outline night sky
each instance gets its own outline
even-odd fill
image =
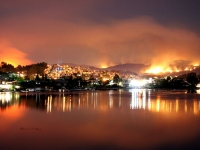
[[[121,63],[138,63],[158,65],[166,65],[177,60],[183,60],[188,63],[199,63],[200,49],[200,0],[14,0],[0,0],[0,61],[5,61],[14,65],[26,65],[31,63],[46,62],[51,64],[60,62],[67,63],[85,64],[100,67],[105,66],[109,66]]]

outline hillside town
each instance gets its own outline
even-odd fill
[[[118,70],[92,69],[88,67],[74,66],[73,67],[66,64],[56,64],[50,65],[44,62],[25,66],[17,66],[16,68],[10,64],[2,62],[0,68],[0,91],[19,91],[23,92],[44,91],[58,91],[62,92],[72,90],[104,90],[108,89],[131,88],[159,88],[182,89],[189,89],[188,91],[192,92],[198,87],[199,80],[199,76],[196,72],[200,67],[196,67],[195,69],[188,72],[182,72],[178,74],[156,74],[142,74],[128,73],[126,74],[122,73]]]

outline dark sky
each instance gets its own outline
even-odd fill
[[[175,60],[183,60],[194,63],[199,63],[200,49],[200,0],[14,0],[0,0],[0,51],[1,53],[0,60],[8,62],[16,65],[21,64],[23,65],[45,61],[46,63],[69,62],[79,64],[85,64],[97,66],[108,66],[121,63],[137,63],[166,65]]]

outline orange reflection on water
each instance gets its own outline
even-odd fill
[[[103,93],[99,92],[80,93],[76,96],[72,94],[70,95],[60,95],[55,97],[49,96],[48,95],[47,102],[47,113],[51,112],[53,110],[66,112],[64,111],[73,111],[73,109],[91,108],[96,109],[100,109],[101,111],[105,111],[111,109],[118,108],[127,109],[128,107],[127,103],[129,99],[129,96],[125,96],[125,95],[129,95],[129,93],[117,92],[109,91],[106,98],[105,94],[102,98]],[[200,103],[199,101],[195,99],[191,100],[192,99],[186,99],[175,97],[176,96],[180,96],[173,93],[165,93],[153,92],[149,90],[141,89],[132,89],[128,92],[130,92],[130,100],[129,109],[143,109],[155,112],[162,112],[169,113],[173,112],[177,113],[181,112],[198,114],[200,110]],[[184,92],[179,95],[184,95],[185,93]],[[169,98],[165,96],[170,94]]]
[[[3,123],[0,124],[0,140],[5,142],[1,143],[5,146],[9,143],[8,145],[10,149],[20,149],[20,146],[27,150],[30,146],[30,142],[33,149],[52,149],[53,146],[57,149],[97,149],[101,146],[101,149],[161,149],[165,148],[167,144],[182,143],[195,139],[198,143],[199,127],[199,116],[192,115],[199,113],[199,101],[195,100],[195,95],[190,95],[192,99],[183,98],[182,93],[178,94],[171,93],[172,97],[169,97],[170,92],[161,92],[139,89],[121,92],[117,91],[107,92],[109,91],[80,92],[64,94],[60,94],[28,95],[22,95],[19,103],[16,103],[6,109],[0,113],[0,118]],[[185,115],[185,109],[190,114]],[[38,109],[44,110],[39,112]],[[93,147],[89,146],[93,143]],[[40,104],[36,105],[37,101]],[[21,142],[21,145],[16,145]],[[106,145],[112,143],[110,146]],[[170,113],[170,115],[165,115]]]
[[[147,109],[154,112],[164,112],[168,113],[173,112],[179,113],[177,112],[185,112],[185,113],[189,112],[193,112],[194,114],[198,114],[200,110],[200,100],[199,102],[196,97],[192,101],[191,99],[185,100],[177,98],[173,98],[173,94],[177,97],[176,93],[170,93],[169,92],[167,93],[161,94],[158,91],[158,94],[155,99],[151,97],[151,92],[147,90],[143,89],[133,89],[129,91],[132,93],[132,98],[130,106],[131,109]],[[166,95],[163,94],[167,94],[169,93],[169,95],[171,94],[171,98],[170,95],[168,100],[161,97]],[[180,94],[181,96],[185,94],[184,92]],[[191,96],[198,96],[196,95],[188,95]]]
[[[193,102],[194,107],[193,105],[194,109],[194,114],[198,114],[199,112],[200,106],[200,102],[196,101]]]
[[[11,106],[2,111],[0,111],[0,120],[5,120],[1,123],[0,124],[0,128],[6,132],[6,130],[9,130],[13,125],[14,124],[19,120],[24,117],[25,113],[23,112],[25,112],[25,108],[22,106],[18,106],[18,104],[15,104]]]
[[[4,117],[9,119],[10,120],[16,120],[20,118],[23,114],[23,107],[20,107],[17,105],[19,104],[14,104],[16,105],[13,105],[5,110],[3,111],[1,111],[0,116],[0,117]],[[19,109],[19,108],[20,108],[20,112]]]
[[[6,120],[5,122],[0,124],[0,127],[5,129],[9,128],[9,127],[12,123],[13,122],[14,122],[20,118],[23,117],[24,110],[23,108],[25,107],[18,105],[19,101],[19,93],[7,92],[0,92],[0,107],[1,105],[0,114],[0,119],[2,119]]]
[[[155,91],[143,89],[132,89],[128,91],[105,91],[83,92],[79,92],[68,94],[63,93],[51,95],[46,95],[45,99],[40,98],[40,94],[36,94],[28,96],[29,95],[25,95],[20,98],[20,103],[19,107],[36,107],[44,110],[48,113],[55,111],[70,112],[74,110],[84,109],[87,108],[98,109],[102,111],[106,111],[110,109],[120,108],[121,109],[139,109],[148,110],[154,112],[162,112],[169,113],[173,112],[177,113],[181,112],[188,113],[199,114],[200,108],[200,101],[198,100],[199,94],[189,94],[182,92],[177,93],[169,91]],[[1,111],[3,111],[7,109],[11,109],[14,105],[19,103],[19,93],[11,93],[0,93],[0,97]],[[17,115],[17,113],[13,113],[13,115]],[[12,116],[12,111],[10,111],[10,112]]]
[[[52,109],[52,96],[50,96],[52,95],[48,96],[47,103],[47,113],[50,113]]]

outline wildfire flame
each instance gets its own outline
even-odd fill
[[[147,73],[157,74],[166,73],[178,72],[183,71],[191,71],[196,68],[199,67],[199,64],[194,64],[192,65],[184,67],[186,68],[181,68],[183,69],[174,66],[172,67],[158,66],[152,66],[144,72]]]
[[[20,64],[21,65],[27,65],[32,63],[32,61],[26,58],[26,54],[18,49],[12,46],[8,41],[0,39],[0,51],[1,55],[0,56],[0,60],[5,62],[11,64],[16,67],[16,66]]]
[[[105,64],[102,64],[101,67],[102,68],[106,68],[109,67]]]
[[[150,73],[157,74],[169,72],[169,73],[174,72],[174,70],[168,67],[169,68],[167,68],[163,66],[153,66],[151,67],[149,68],[151,69],[146,70],[146,73]],[[177,69],[176,71],[178,72],[180,70]]]

